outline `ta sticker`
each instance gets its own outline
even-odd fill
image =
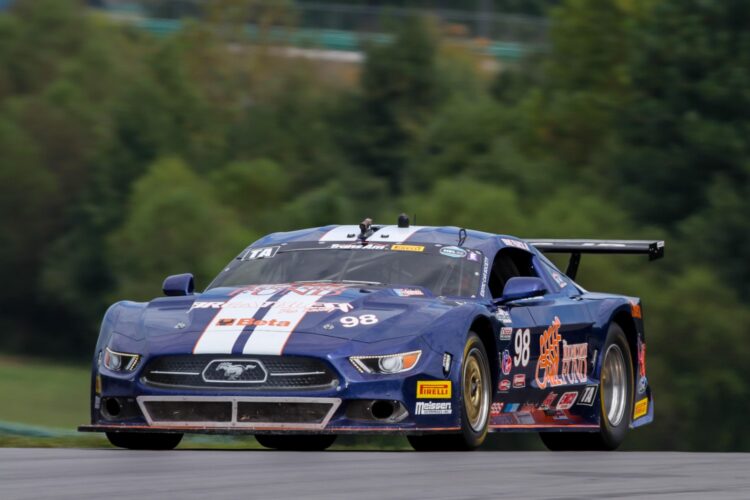
[[[270,258],[274,257],[278,250],[279,250],[280,246],[275,246],[271,247],[266,247],[250,249],[244,256],[243,260],[252,260],[264,258]]]

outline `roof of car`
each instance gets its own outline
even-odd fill
[[[398,243],[402,244],[417,243],[432,243],[442,245],[459,245],[461,228],[453,226],[417,226],[399,227],[395,225],[384,225],[372,224],[374,232],[365,239],[369,243]],[[360,241],[360,235],[361,231],[359,225],[330,225],[321,227],[304,229],[293,231],[272,233],[254,242],[251,246],[254,247],[304,242],[353,242]],[[461,242],[461,246],[481,249],[488,246],[513,246],[529,250],[526,243],[513,236],[501,235],[468,229],[464,229],[466,238]]]

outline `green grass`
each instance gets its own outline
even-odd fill
[[[57,429],[74,430],[78,425],[89,423],[89,404],[90,370],[87,366],[74,366],[38,360],[2,356],[0,360],[0,394],[3,394],[4,404],[0,406],[0,421],[22,423],[28,425],[49,427]]]

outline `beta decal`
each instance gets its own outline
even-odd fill
[[[419,399],[450,399],[451,397],[452,388],[451,381],[447,380],[448,381],[417,381],[417,393],[416,397]]]
[[[502,341],[507,341],[511,338],[513,331],[512,327],[502,327],[500,331],[499,339]]]
[[[274,247],[253,248],[249,249],[245,255],[243,256],[242,260],[250,260],[266,258],[270,258],[274,257],[277,252],[280,248],[280,246],[272,246]]]
[[[251,318],[222,318],[217,321],[216,326],[273,326],[286,327],[290,325],[290,321],[279,321],[275,319],[262,319],[262,320]]]
[[[648,398],[644,398],[635,404],[634,413],[634,420],[647,414],[648,410]]]
[[[372,325],[378,323],[378,319],[375,315],[371,314],[364,314],[359,316],[348,316],[340,318],[340,321],[343,327],[348,328],[355,327],[359,325],[366,325],[364,326]]]
[[[505,375],[509,375],[511,371],[513,363],[510,354],[507,349],[502,352],[502,373]]]
[[[425,247],[424,246],[414,245],[394,244],[391,246],[391,250],[396,251],[404,251],[419,252],[423,252]]]
[[[566,392],[561,395],[556,406],[556,410],[568,410],[574,405],[576,400],[578,396],[578,392],[572,391],[574,392]]]
[[[440,250],[440,254],[448,257],[455,258],[462,258],[467,256],[467,251],[459,247],[453,246],[449,246],[447,247],[442,247]]]
[[[526,378],[525,374],[516,374],[513,378],[513,388],[524,388],[526,385]]]
[[[511,383],[509,379],[503,379],[498,383],[498,388],[499,392],[508,392],[511,386]]]
[[[451,414],[452,412],[451,402],[433,402],[430,401],[426,402],[417,402],[415,408],[415,415],[442,415]]]

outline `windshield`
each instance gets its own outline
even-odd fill
[[[429,248],[421,245],[386,245],[334,244],[324,248],[301,248],[271,247],[252,249],[230,264],[211,284],[209,288],[297,282],[301,281],[364,282],[387,285],[424,286],[436,295],[475,297],[479,290],[481,253],[456,247]]]

